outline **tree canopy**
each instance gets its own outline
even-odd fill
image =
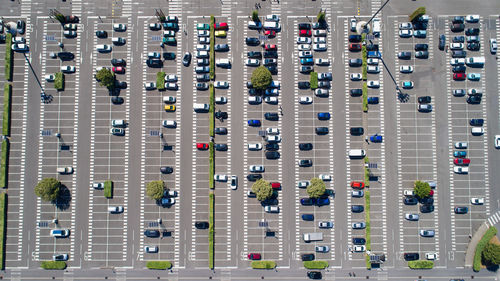
[[[321,179],[317,178],[313,178],[310,180],[310,184],[309,187],[308,185],[306,190],[310,198],[318,198],[325,193],[326,189],[325,183]]]
[[[257,10],[253,10],[252,13],[252,15],[251,16],[253,21],[257,22],[261,19],[259,19],[259,15]]]
[[[324,11],[320,11],[317,16],[317,21],[320,23],[325,23],[326,19],[326,13]]]
[[[153,181],[149,182],[146,186],[146,192],[147,196],[154,200],[158,200],[162,198],[165,187],[164,186],[164,182],[160,180],[158,181]]]
[[[114,88],[115,78],[114,72],[113,74],[110,69],[107,68],[103,68],[97,72],[96,77],[96,78],[100,85],[108,88],[109,89]]]
[[[34,190],[36,195],[42,199],[44,201],[52,202],[52,201],[56,200],[59,194],[60,189],[61,185],[61,182],[54,178],[44,178],[37,184]]]
[[[272,80],[272,75],[270,71],[264,66],[258,66],[253,72],[251,78],[251,82],[254,88],[258,90],[264,90],[271,84]]]
[[[252,192],[256,193],[257,200],[262,201],[263,201],[271,197],[273,192],[271,185],[269,182],[263,179],[258,179],[252,186]]]
[[[422,198],[428,197],[431,189],[429,184],[426,182],[418,181],[418,180],[414,182],[414,190],[417,197]]]
[[[500,263],[500,245],[499,245],[492,243],[487,243],[482,253],[482,256],[485,262],[485,263],[493,265],[499,265]]]

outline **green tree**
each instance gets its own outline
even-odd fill
[[[429,196],[430,192],[431,189],[429,184],[426,182],[418,181],[418,180],[414,182],[414,190],[417,197],[424,198]]]
[[[252,192],[256,193],[257,200],[262,201],[263,201],[271,197],[273,192],[271,185],[269,182],[263,179],[258,179],[252,186]]]
[[[310,198],[318,198],[325,193],[326,189],[325,183],[321,179],[317,178],[313,178],[310,180],[310,184],[309,187],[308,185],[306,190]]]
[[[104,68],[98,71],[96,75],[96,80],[99,81],[100,85],[108,88],[109,89],[114,88],[115,78],[114,72],[113,74],[110,69],[106,68]]]
[[[500,245],[499,245],[492,243],[487,243],[482,253],[483,261],[484,259],[485,263],[495,265],[499,265],[500,263]]]
[[[258,66],[253,72],[251,78],[251,84],[252,82],[254,88],[258,90],[264,90],[269,86],[272,81],[272,75],[270,71],[264,66]]]
[[[410,15],[409,16],[409,21],[413,22],[414,21],[426,13],[426,8],[424,7],[419,7]]]
[[[55,19],[59,21],[62,25],[63,24],[66,22],[65,16],[63,14],[59,13],[58,12],[55,16]]]
[[[149,182],[146,186],[146,192],[147,196],[154,200],[158,200],[162,198],[165,187],[164,186],[164,182],[160,180],[158,181],[153,181]]]
[[[252,13],[251,17],[253,21],[257,22],[260,21],[258,12],[257,10],[253,10]]]
[[[317,21],[320,23],[324,23],[326,20],[326,13],[324,11],[320,11],[317,16]]]
[[[37,184],[34,190],[36,195],[42,199],[44,201],[52,202],[53,201],[58,197],[61,185],[61,182],[54,178],[44,178]]]

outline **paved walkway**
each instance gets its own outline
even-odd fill
[[[470,241],[466,252],[465,261],[465,268],[472,268],[474,259],[475,251],[477,245],[483,236],[486,232],[488,230],[489,226],[485,221],[474,234]]]

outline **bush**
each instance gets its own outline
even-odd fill
[[[165,188],[164,186],[164,182],[161,180],[157,180],[159,181],[152,181],[146,184],[146,192],[147,196],[153,200],[159,200],[163,197],[163,193]]]
[[[370,255],[366,254],[365,255],[365,263],[367,270],[371,270],[372,267],[370,259]]]
[[[63,14],[59,13],[58,12],[55,16],[55,19],[59,21],[62,25],[63,24],[67,21],[66,20]]]
[[[209,145],[209,187],[210,189],[214,189],[215,185],[214,184],[215,164],[215,147],[213,142],[210,142]]]
[[[0,270],[4,270],[5,266],[5,247],[6,235],[5,237],[6,226],[5,221],[6,223],[6,218],[7,194],[3,192],[1,193],[0,194]]]
[[[9,141],[6,139],[2,141],[2,145],[1,146],[2,150],[0,166],[0,188],[6,188],[8,185],[8,173],[9,155],[10,145]]]
[[[484,249],[487,244],[497,233],[497,229],[494,227],[490,227],[486,232],[478,243],[476,247],[475,252],[473,266],[473,270],[477,272],[480,271],[481,267],[481,263],[482,253]]]
[[[313,91],[314,90],[318,88],[318,76],[317,72],[311,72],[310,75],[310,87]]]
[[[5,83],[4,88],[4,98],[3,111],[2,130],[2,134],[5,136],[10,136],[11,111],[11,109],[12,85],[9,83]]]
[[[63,91],[65,86],[65,75],[61,72],[57,72],[56,74],[55,72],[54,88],[59,91]]]
[[[483,263],[489,265],[499,265],[500,263],[500,245],[492,243],[487,243],[482,253]]]
[[[366,190],[365,191],[365,212],[366,232],[366,249],[367,251],[371,251],[371,233],[370,214],[370,191]]]
[[[157,84],[157,89],[161,91],[164,90],[165,90],[165,76],[166,76],[165,72],[158,72],[157,75],[156,86]]]
[[[214,117],[215,109],[215,90],[212,83],[209,84],[210,98],[209,103],[210,107],[209,112],[209,135],[212,137],[216,136],[215,135],[215,115]]]
[[[366,80],[364,83],[363,81],[362,92],[362,97],[363,101],[362,102],[363,112],[367,112],[368,110],[368,104],[367,97],[368,99],[367,93],[368,89]]]
[[[408,261],[408,266],[412,269],[432,269],[434,265],[434,263],[433,261],[425,260],[417,260],[415,261]]]
[[[425,14],[426,12],[426,8],[424,7],[418,7],[409,17],[409,21],[412,22],[417,19],[421,16]]]
[[[7,32],[6,36],[5,59],[5,77],[7,81],[12,81],[13,77],[13,52],[11,47],[12,45],[12,34]]]
[[[416,196],[422,198],[428,197],[431,189],[429,184],[427,182],[423,182],[418,180],[414,182],[414,191]]]
[[[252,261],[251,263],[251,267],[254,269],[274,269],[276,266],[276,262],[272,261]]]
[[[310,181],[310,185],[307,186],[306,191],[310,198],[318,198],[325,193],[326,189],[325,184],[322,179],[316,178],[312,178]]]
[[[215,239],[214,234],[215,236],[214,227],[215,222],[214,217],[215,211],[214,207],[215,203],[215,196],[213,192],[210,192],[209,195],[209,268],[212,269],[214,268],[214,241]]]
[[[256,22],[260,21],[259,17],[258,10],[253,10],[251,16],[252,20]]]
[[[258,66],[253,72],[251,76],[251,84],[252,82],[254,88],[258,90],[265,90],[271,84],[272,80],[272,75],[270,71],[264,66]]]
[[[210,79],[213,80],[215,79],[215,47],[214,49],[215,43],[215,29],[214,31],[215,18],[212,14],[210,20],[210,55],[209,59],[210,65]]]
[[[114,87],[115,79],[115,75],[111,70],[107,68],[103,68],[98,72],[97,73],[95,77],[98,82],[99,80],[99,84],[104,87],[108,87],[106,88],[111,89]]]
[[[61,182],[54,178],[44,178],[36,185],[34,190],[36,195],[42,199],[44,201],[50,202],[54,201],[58,197],[61,185]]]
[[[362,78],[365,82],[367,79],[367,53],[366,46],[362,46]]]
[[[167,261],[149,261],[146,263],[146,267],[149,269],[164,270],[172,268],[172,266],[171,262]]]
[[[41,268],[48,270],[64,270],[67,266],[66,262],[62,261],[42,261],[41,264]]]
[[[304,261],[303,264],[305,268],[310,269],[323,269],[328,267],[329,265],[330,264],[326,261],[323,261],[317,260],[315,261]]]
[[[104,182],[104,196],[107,198],[112,198],[113,196],[113,182],[110,180],[108,180]]]
[[[252,192],[254,192],[256,195],[257,200],[262,201],[263,201],[271,197],[273,193],[273,190],[271,186],[270,182],[267,181],[261,178],[254,183],[251,188]]]
[[[370,176],[371,172],[369,168],[365,165],[364,168],[364,180],[365,186],[367,189],[370,185]],[[366,156],[364,159],[364,163],[367,164],[369,163],[369,158]]]

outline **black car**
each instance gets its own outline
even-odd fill
[[[265,150],[272,151],[280,150],[279,149],[279,145],[276,143],[267,143],[265,146]]]
[[[266,159],[272,160],[275,159],[279,159],[280,157],[280,153],[276,151],[268,151],[265,153]]]
[[[299,73],[308,74],[313,71],[313,67],[311,66],[301,66],[299,70],[301,72]]]
[[[316,130],[316,134],[321,135],[325,135],[329,133],[329,131],[328,127],[316,127],[315,132]]]
[[[467,101],[467,103],[472,104],[480,104],[482,95],[471,95],[473,96],[468,96]]]
[[[415,48],[414,46],[415,51],[427,51],[428,49],[428,44],[415,44]]]
[[[274,198],[269,198],[263,201],[261,201],[261,205],[264,206],[275,206],[279,204],[278,200]]]
[[[2,34],[0,34],[0,43],[5,43],[6,39],[6,35]]]
[[[96,30],[96,36],[99,38],[107,38],[108,35],[106,31],[102,30],[98,30],[97,32]]]
[[[310,87],[310,82],[306,81],[299,81],[298,84],[298,88],[301,89],[309,89]]]
[[[452,58],[465,58],[466,56],[466,51],[458,50],[453,50],[452,53]]]
[[[253,85],[251,81],[247,81],[247,88],[249,89],[253,88]]]
[[[264,115],[265,119],[271,121],[277,121],[279,120],[279,116],[278,113],[274,112],[266,112]]]
[[[458,66],[453,66],[452,69],[453,72],[456,73],[462,73],[466,71],[466,66],[462,65],[456,65]]]
[[[217,44],[214,46],[214,50],[220,52],[222,52],[229,51],[229,47],[228,44]]]
[[[65,17],[65,23],[78,23],[79,21],[79,17],[72,15],[68,15],[66,16]]]
[[[419,254],[417,253],[404,253],[404,259],[407,261],[411,261],[420,259],[419,258]]]
[[[163,56],[164,60],[175,60],[176,56],[177,55],[173,52],[163,52]]]
[[[208,229],[209,227],[209,223],[205,221],[201,221],[203,222],[195,222],[195,227],[198,229]]]
[[[227,128],[223,127],[218,127],[216,128],[215,129],[215,134],[222,135],[227,135]]]
[[[413,25],[413,29],[416,30],[426,30],[427,28],[428,27],[426,22],[414,22]]]
[[[227,144],[216,144],[215,147],[216,151],[227,151],[228,149],[228,148]]]
[[[209,84],[204,82],[199,82],[201,83],[196,83],[196,89],[198,90],[205,91],[203,90],[208,90],[209,86]]]
[[[353,97],[357,97],[362,95],[362,89],[351,89],[350,91],[350,95]]]
[[[192,56],[191,53],[187,52],[186,52],[183,57],[182,61],[183,65],[187,67],[188,66],[189,66]]]
[[[311,24],[309,23],[299,23],[298,26],[299,30],[310,30],[311,28]]]
[[[468,210],[468,208],[464,206],[458,206],[460,207],[455,207],[454,211],[456,215],[457,214],[467,214]]]
[[[173,173],[173,168],[169,166],[162,166],[160,169],[161,173],[164,174],[169,174]]]
[[[352,67],[360,67],[362,64],[362,59],[358,58],[356,59],[350,59],[349,62],[349,66]]]
[[[463,36],[454,36],[452,40],[453,43],[464,43],[465,41],[465,37]]]
[[[412,197],[408,196],[404,198],[404,204],[407,205],[415,205],[419,202],[418,201],[415,197]]]
[[[330,89],[331,88],[331,84],[330,81],[319,81],[318,84],[318,88]]]
[[[121,89],[126,89],[127,87],[127,82],[123,81],[121,81],[115,80],[115,87]]]
[[[252,37],[246,37],[245,41],[247,45],[252,46],[258,46],[260,44],[260,40],[258,38]]]
[[[322,273],[318,271],[309,271],[308,270],[307,275],[308,278],[317,280],[322,279]]]
[[[439,48],[440,50],[444,50],[444,48],[446,44],[446,38],[444,34],[441,34],[439,37]]]
[[[401,59],[407,60],[411,59],[411,52],[405,51],[407,52],[401,52],[398,54],[398,58]]]
[[[483,126],[484,122],[484,120],[482,119],[470,119],[469,124],[472,126]]]
[[[301,257],[302,261],[311,261],[315,259],[315,255],[311,253],[312,254],[302,254]]]
[[[125,101],[124,100],[122,97],[114,96],[111,98],[111,102],[114,104],[121,104]]]
[[[369,51],[378,51],[379,49],[379,45],[377,44],[367,44],[366,46],[366,50]]]
[[[73,60],[74,58],[74,54],[70,52],[59,52],[57,55],[60,59],[64,61]]]
[[[161,231],[152,229],[148,229],[144,231],[144,234],[146,237],[155,238],[160,236],[160,232]]]
[[[421,204],[427,205],[431,205],[435,202],[434,201],[433,197],[429,196],[428,197],[420,198],[420,200],[419,200]]]
[[[209,74],[197,74],[196,77],[197,82],[206,82],[210,80],[210,78]]]
[[[427,59],[429,55],[428,51],[418,51],[415,53],[415,57],[421,59]]]
[[[163,62],[161,60],[153,59],[148,59],[146,62],[146,63],[149,67],[156,68],[161,68],[163,66]]]
[[[348,39],[350,43],[351,42],[356,43],[361,42],[362,38],[362,36],[360,35],[355,34],[357,35],[349,35]]]
[[[465,35],[470,36],[475,35],[479,35],[480,31],[480,29],[478,28],[469,28],[465,30]]]
[[[264,58],[278,58],[278,53],[275,51],[265,51],[264,54]]]
[[[420,96],[422,97],[418,97],[418,103],[430,103],[431,101],[431,97],[429,96]]]
[[[18,20],[17,23],[16,28],[18,33],[21,34],[21,35],[25,33],[25,28],[26,24],[25,24],[24,20]]]
[[[218,119],[227,119],[228,117],[228,116],[227,112],[226,112],[219,111],[215,112],[215,118]]]
[[[464,18],[463,16],[455,16],[454,18],[453,16],[452,23],[454,24],[461,23],[463,24],[465,19]]]
[[[352,205],[351,207],[351,211],[355,213],[360,213],[364,211],[364,206],[360,205]]]
[[[126,61],[123,59],[118,59],[115,58],[111,59],[111,64],[114,66],[126,66]]]
[[[303,159],[299,161],[299,167],[311,167],[312,165],[313,164],[311,159]]]
[[[262,53],[259,51],[251,51],[247,52],[247,57],[250,58],[258,59],[262,58]]]
[[[458,23],[454,24],[452,23],[450,26],[452,32],[460,32],[464,31],[465,27],[466,26],[462,23]]]
[[[278,71],[277,67],[275,66],[267,66],[266,68],[270,71],[272,75],[277,75]]]
[[[351,128],[350,129],[350,134],[353,135],[357,135],[355,136],[362,135],[364,134],[364,129],[361,127],[353,127]]]
[[[254,96],[262,94],[261,93],[261,91],[254,88],[250,88],[248,92],[250,96]]]
[[[467,43],[467,49],[471,51],[479,51],[480,49],[480,43],[473,42],[471,43]]]
[[[251,174],[247,175],[248,182],[249,181],[254,182],[262,178],[262,175],[260,174]]]
[[[299,143],[299,149],[302,150],[306,150],[304,151],[311,150],[313,149],[313,144],[311,143]]]
[[[420,208],[420,212],[423,213],[429,213],[434,211],[434,205],[421,205]]]
[[[352,238],[352,243],[355,245],[365,245],[366,241],[365,238]]]

